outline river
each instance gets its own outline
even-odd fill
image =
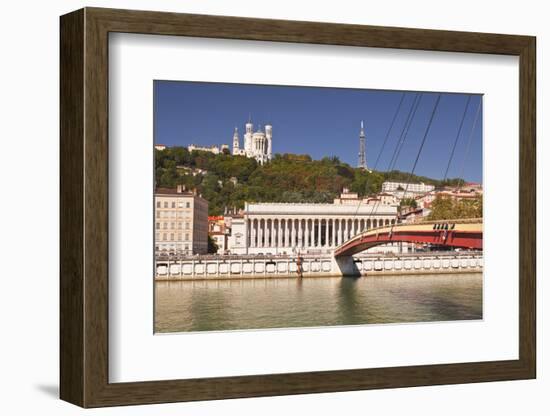
[[[155,301],[155,332],[177,332],[277,328],[416,322],[482,319],[482,273],[457,273],[453,274],[436,274],[391,276],[343,277],[244,279],[227,280],[156,282]]]

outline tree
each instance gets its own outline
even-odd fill
[[[413,198],[402,198],[399,204],[400,207],[406,207],[417,208],[417,201]]]
[[[253,158],[223,154],[215,154],[205,151],[189,151],[183,147],[171,147],[161,151],[155,150],[155,182],[157,187],[173,187],[184,184],[187,190],[197,190],[209,203],[209,215],[222,215],[226,207],[244,208],[244,202],[321,203],[330,203],[339,196],[343,188],[349,188],[361,198],[380,192],[382,183],[387,179],[407,180],[409,174],[397,171],[387,172],[370,171],[352,167],[335,157],[325,157],[320,160],[313,160],[310,155],[296,154],[276,154],[269,163],[261,165]],[[470,212],[480,204],[474,206],[464,205],[463,209]],[[232,178],[237,178],[237,185],[232,184]],[[419,178],[413,175],[412,180]]]
[[[433,201],[431,205],[431,212],[429,216],[429,220],[436,220],[453,219],[454,215],[454,205],[451,197],[438,195]]]
[[[218,246],[216,242],[213,238],[212,236],[208,235],[208,254],[213,254],[217,253],[219,247]]]
[[[438,195],[431,204],[432,211],[428,218],[432,220],[461,219],[474,218],[482,218],[483,214],[483,208],[481,196],[471,199],[464,199],[456,200],[448,196]]]

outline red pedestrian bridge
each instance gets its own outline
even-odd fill
[[[481,219],[429,221],[411,224],[398,224],[370,229],[359,234],[337,247],[334,252],[334,257],[344,257],[353,255],[375,246],[397,242],[403,242],[425,244],[429,244],[446,247],[480,250],[483,248],[483,224]]]

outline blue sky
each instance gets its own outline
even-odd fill
[[[273,153],[290,153],[309,154],[316,160],[326,156],[336,156],[353,166],[357,165],[358,158],[360,121],[364,120],[367,143],[367,165],[373,169],[379,155],[377,170],[388,170],[391,158],[417,93],[411,92],[376,90],[213,83],[170,81],[155,81],[155,142],[171,146],[226,144],[231,146],[234,128],[238,127],[241,137],[250,114],[255,128],[270,122],[273,126]],[[466,106],[468,94],[442,93],[414,174],[443,178]],[[466,158],[467,145],[482,95],[471,95],[463,126],[449,171],[448,177],[459,176],[463,168],[465,180],[482,182],[482,108],[472,135],[470,147]],[[406,138],[395,168],[410,173],[436,103],[439,93],[424,92]],[[398,113],[382,154],[380,151],[395,113]],[[397,110],[402,99],[401,109]]]

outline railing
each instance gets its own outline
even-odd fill
[[[385,229],[393,229],[397,231],[400,227],[407,226],[419,226],[423,225],[444,224],[474,224],[483,223],[483,218],[468,218],[466,219],[451,219],[441,220],[421,221],[413,223],[400,223],[385,225],[367,229],[360,231],[360,232],[336,247],[335,250],[340,248],[345,245],[361,237],[366,233],[374,232],[379,231]]]

